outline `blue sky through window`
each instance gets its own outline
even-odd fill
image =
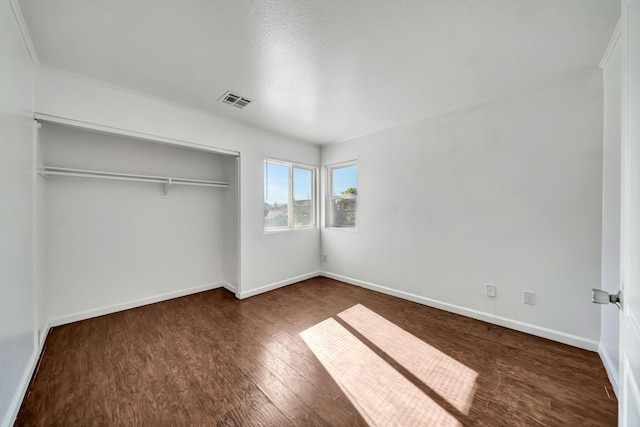
[[[357,188],[357,165],[349,166],[346,167],[333,169],[333,175],[332,180],[333,186],[332,191],[332,195],[338,195],[347,189],[351,187]]]
[[[293,189],[294,193],[294,200],[311,200],[312,190],[312,170],[295,168],[293,170],[294,183],[293,181],[294,187]]]
[[[288,190],[289,186],[288,179],[288,166],[276,163],[272,163],[264,162],[265,202],[272,204],[276,203],[281,204],[288,204]],[[357,165],[333,169],[333,195],[338,195],[350,187],[357,187]],[[294,182],[294,200],[307,200],[311,198],[312,192],[312,171],[305,169],[293,168]]]
[[[276,203],[281,204],[288,204],[288,198],[289,180],[288,172],[289,170],[288,165],[264,162],[264,169],[265,197],[265,202],[272,204]],[[313,191],[312,185],[312,171],[307,169],[297,168],[293,167],[294,191],[294,200],[311,200]]]
[[[264,174],[265,196],[265,202],[272,204],[276,203],[281,204],[288,204],[288,166],[275,163],[264,162]]]

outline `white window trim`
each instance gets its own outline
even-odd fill
[[[324,228],[327,230],[340,230],[348,232],[357,232],[359,223],[359,206],[356,207],[355,223],[354,227],[337,227],[329,225],[331,212],[331,201],[339,199],[354,199],[358,200],[358,195],[355,196],[351,195],[339,195],[333,196],[331,193],[333,184],[332,182],[333,178],[331,170],[354,166],[358,167],[358,160],[352,160],[343,162],[325,165],[325,170],[327,178],[326,182],[325,201],[325,215]],[[358,169],[358,174],[356,180],[356,187],[359,191],[358,177],[359,179],[359,167]]]
[[[263,158],[263,178],[264,176],[264,164],[269,163],[282,165],[288,167],[288,225],[285,227],[279,227],[265,228],[263,219],[263,230],[264,234],[274,234],[283,232],[312,230],[316,229],[318,224],[317,201],[317,188],[318,184],[317,177],[318,175],[316,166],[295,162],[268,157]],[[311,172],[312,189],[311,199],[312,197],[312,218],[311,225],[295,227],[293,223],[293,204],[294,200],[293,187],[293,168],[308,170]],[[267,182],[263,181],[263,205],[264,203],[264,189]]]

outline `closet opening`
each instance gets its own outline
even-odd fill
[[[71,322],[206,290],[223,287],[235,293],[239,291],[239,153],[161,138],[143,137],[138,134],[95,126],[79,126],[41,121],[37,134],[37,227],[39,300],[38,305],[39,329]]]

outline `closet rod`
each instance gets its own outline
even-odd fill
[[[178,178],[159,176],[135,174],[129,174],[117,172],[98,171],[94,170],[77,169],[49,166],[44,166],[40,168],[40,174],[61,175],[74,174],[74,176],[83,176],[92,175],[98,178],[101,177],[118,177],[135,178],[148,181],[156,182],[156,180],[161,183],[166,182],[170,179],[175,182],[179,181],[183,183],[198,183],[210,185],[217,185],[228,186],[228,182],[219,181],[201,180],[186,178]]]
[[[213,187],[229,187],[229,182],[203,180],[184,178],[179,178],[133,174],[129,174],[113,172],[66,168],[50,166],[44,166],[39,168],[39,172],[43,177],[52,176],[61,176],[76,177],[100,179],[129,181],[155,183],[164,184],[164,195],[166,196],[168,189],[171,185],[183,185]]]

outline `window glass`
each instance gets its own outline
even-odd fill
[[[328,167],[328,181],[329,194],[327,198],[328,207],[327,212],[327,226],[339,228],[356,228],[358,184],[357,179],[357,165],[353,163],[343,165]]]
[[[264,163],[264,193],[264,228],[268,229],[289,227],[289,167],[283,164],[266,161]]]
[[[352,228],[355,227],[356,223],[357,199],[332,199],[330,208],[332,220],[330,227],[348,227]]]
[[[351,166],[348,166],[336,168],[332,168],[332,175],[331,179],[332,187],[331,195],[334,196],[345,194],[353,193],[354,189],[357,193],[357,168],[356,164]]]
[[[316,168],[283,161],[264,159],[264,214],[263,223],[265,231],[271,231],[295,228],[305,228],[314,227],[316,223],[315,216],[316,206],[315,202],[316,174]]]
[[[313,204],[313,174],[312,170],[294,167],[293,170],[293,209],[294,227],[312,226],[314,217]]]

